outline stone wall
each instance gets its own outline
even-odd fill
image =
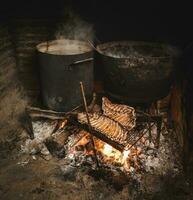
[[[0,138],[2,141],[4,137],[7,138],[10,132],[11,133],[16,132],[17,129],[19,125],[19,120],[20,116],[24,113],[25,106],[27,102],[27,99],[19,82],[18,77],[17,69],[16,65],[15,52],[12,41],[11,37],[8,30],[8,26],[9,25],[5,24],[4,25],[0,25],[0,134]]]
[[[55,24],[53,20],[39,19],[16,19],[11,21],[9,25],[9,29],[11,33],[13,42],[15,49],[16,60],[18,72],[19,74],[19,78],[22,83],[27,94],[32,100],[32,101],[36,101],[39,96],[39,94],[40,90],[38,77],[39,75],[37,59],[37,55],[36,46],[40,43],[48,40],[53,39],[54,32],[55,30],[54,26]]]

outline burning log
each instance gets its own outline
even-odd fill
[[[80,106],[76,106],[75,108],[68,112],[58,112],[51,110],[40,109],[40,108],[29,106],[26,107],[26,111],[27,113],[32,119],[37,118],[42,118],[54,120],[60,120],[67,119],[65,118],[69,115],[75,115],[77,114],[76,110],[80,108],[81,108],[82,105],[78,105]],[[93,93],[93,98],[91,103],[88,107],[88,110],[91,111],[92,111],[92,110],[96,103],[96,95],[97,94]]]
[[[64,112],[58,112],[50,110],[46,110],[34,107],[32,107],[28,106],[27,108],[26,106],[26,111],[29,116],[33,119],[34,118],[45,118],[53,120],[65,119],[66,118],[66,114],[68,113]]]
[[[65,132],[61,132],[61,133],[56,134],[53,136],[51,136],[44,141],[45,144],[50,153],[54,156],[56,156],[60,158],[63,158],[65,156],[64,145],[67,140],[67,139],[70,134],[70,133]]]

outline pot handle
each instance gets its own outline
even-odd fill
[[[69,65],[69,66],[73,66],[79,64],[86,63],[84,62],[89,62],[93,61],[93,58],[87,58],[87,59],[76,61]]]

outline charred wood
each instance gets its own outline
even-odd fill
[[[66,112],[58,112],[50,110],[46,110],[35,107],[31,107],[29,106],[27,107],[26,108],[26,112],[32,119],[35,118],[44,118],[53,120],[57,120],[66,119],[67,116],[71,114],[71,115],[76,114],[78,113],[74,111]],[[78,107],[80,107],[79,105]],[[77,107],[76,108],[77,110]]]

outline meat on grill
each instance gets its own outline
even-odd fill
[[[102,100],[102,106],[103,114],[107,116],[112,119],[113,119],[118,122],[128,130],[130,130],[135,127],[136,121],[135,112],[134,108],[131,107],[126,105],[119,104],[115,104],[111,103],[111,101],[105,97],[103,97]]]
[[[128,131],[121,127],[121,126],[119,123],[111,119],[106,116],[95,113],[91,114],[89,112],[89,117],[90,123],[93,129],[102,133],[103,134],[104,134],[109,138],[119,143],[123,143],[122,144],[126,143],[127,135]],[[78,121],[83,124],[88,124],[86,113],[78,113]]]

